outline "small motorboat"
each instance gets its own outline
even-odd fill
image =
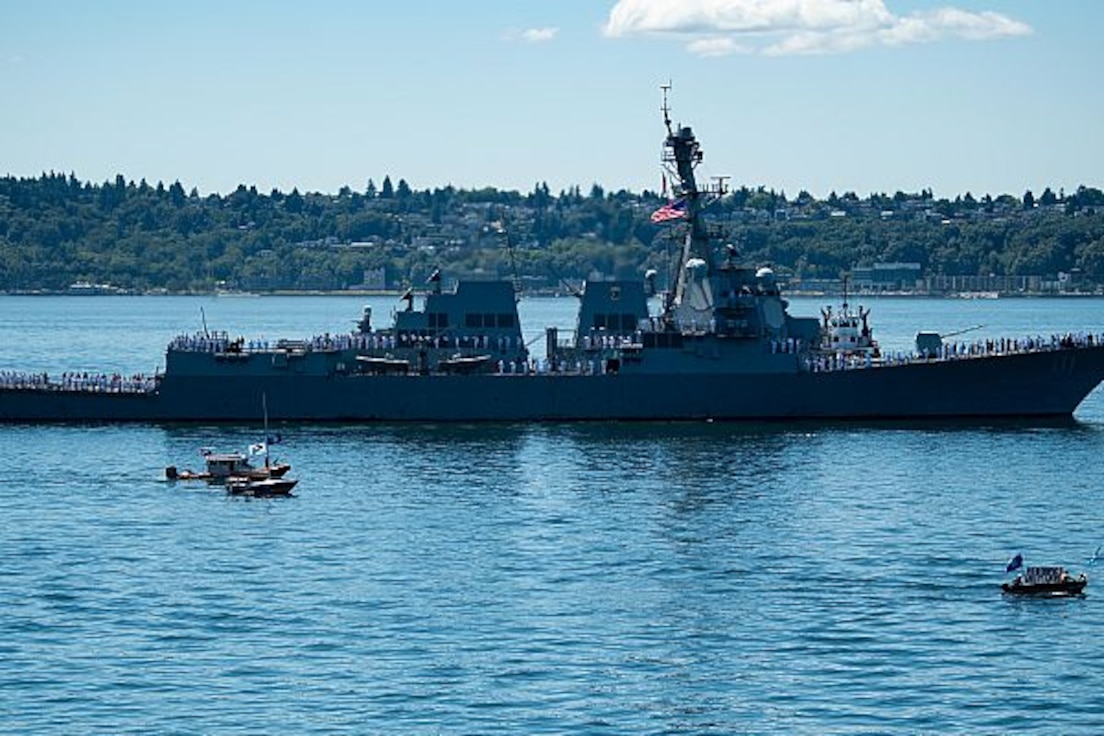
[[[290,496],[292,490],[298,481],[294,479],[284,478],[273,478],[255,479],[244,477],[230,477],[226,482],[227,491],[230,495],[263,498]]]
[[[1060,566],[1049,566],[1045,567],[1027,567],[1022,574],[1018,575],[1011,581],[1002,584],[1002,591],[1007,594],[1018,595],[1051,596],[1071,596],[1082,595],[1089,579],[1084,573],[1074,576],[1067,572],[1065,568]]]

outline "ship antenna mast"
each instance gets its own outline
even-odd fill
[[[665,126],[669,136],[673,134],[671,124],[670,113],[670,109],[668,101],[668,95],[673,86],[670,80],[668,83],[661,86],[663,97],[663,103],[661,109],[663,113]]]
[[[690,127],[679,126],[676,130],[671,121],[667,94],[672,87],[669,83],[661,86],[663,93],[663,104],[662,109],[667,135],[664,146],[663,162],[669,171],[673,173],[678,183],[675,193],[683,203],[688,226],[678,267],[676,286],[672,303],[681,305],[687,286],[687,274],[686,267],[692,257],[703,258],[710,273],[714,270],[715,264],[710,244],[710,238],[701,215],[703,205],[702,194],[697,185],[695,171],[703,157],[699,144]]]
[[[516,302],[520,299],[521,289],[521,282],[517,266],[516,253],[515,248],[505,221],[505,213],[498,224],[499,233],[504,237],[510,265],[513,283],[513,288]]]

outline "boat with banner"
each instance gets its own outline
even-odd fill
[[[1030,567],[1025,570],[1024,574],[1016,577],[1010,582],[1002,584],[1002,590],[1006,593],[1016,595],[1066,596],[1082,594],[1088,582],[1087,576],[1083,573],[1077,576],[1072,576],[1062,567]]]
[[[436,272],[421,295],[408,293],[390,325],[375,328],[368,310],[351,332],[290,340],[248,339],[210,331],[174,338],[167,347],[164,372],[132,380],[71,382],[44,375],[9,374],[0,384],[0,421],[242,422],[267,395],[267,411],[273,421],[422,421],[445,422],[500,421],[711,420],[744,421],[929,419],[1068,418],[1104,377],[1104,345],[1099,335],[1076,333],[979,341],[967,347],[949,344],[935,332],[919,332],[924,344],[908,354],[879,351],[865,313],[845,309],[824,318],[791,315],[778,278],[770,267],[745,264],[708,216],[709,205],[727,194],[722,183],[700,186],[695,175],[704,154],[691,127],[672,124],[665,90],[663,116],[666,133],[662,166],[673,185],[672,200],[655,212],[651,220],[682,233],[677,263],[662,291],[652,270],[637,280],[588,280],[580,291],[575,330],[568,335],[547,327],[542,355],[531,352],[523,337],[517,306],[518,292],[511,281],[462,281],[447,290]]]
[[[1035,566],[1023,567],[1023,555],[1016,554],[1006,568],[1006,572],[1014,572],[1022,569],[1022,573],[1016,575],[1012,580],[1001,584],[1002,591],[1007,594],[1030,596],[1073,596],[1082,594],[1088,582],[1087,574],[1072,575],[1062,566]]]

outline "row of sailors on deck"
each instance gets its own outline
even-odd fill
[[[1092,346],[1104,342],[1104,335],[1098,336],[1088,333],[1067,333],[1063,335],[1051,335],[1048,339],[1040,336],[1028,337],[978,340],[972,343],[945,343],[941,348],[940,357],[944,359],[1000,354],[1030,352],[1045,350],[1067,349]]]
[[[193,335],[178,335],[169,343],[169,349],[178,351],[197,352],[226,352],[232,342],[229,338],[222,336],[211,336],[200,333]]]
[[[871,353],[857,354],[850,354],[836,353],[834,354],[820,355],[815,357],[809,356],[804,359],[805,368],[812,372],[823,372],[861,368],[870,368],[873,364],[873,359]],[[899,353],[897,356],[889,356],[888,363],[893,364],[904,360]]]
[[[536,358],[527,360],[497,361],[497,374],[511,374],[540,375],[552,373],[583,375],[603,375],[610,371],[610,364],[605,360],[578,360],[570,361],[542,358]]]
[[[492,349],[496,346],[500,352],[518,349],[522,343],[521,337],[513,336],[490,336],[486,335],[457,337],[446,335],[426,336],[409,333],[388,334],[349,334],[331,335],[327,334],[312,337],[300,345],[311,351],[350,350],[388,350],[398,348],[449,348]],[[170,349],[178,351],[220,353],[235,349],[250,352],[261,352],[270,350],[270,342],[263,339],[246,341],[243,337],[233,340],[221,336],[215,337],[198,334],[194,335],[178,335],[170,344]]]
[[[770,345],[770,352],[773,354],[795,354],[803,351],[806,345],[805,341],[798,338],[788,338],[783,340],[776,339],[772,339]]]
[[[1080,348],[1104,344],[1104,335],[1082,334],[1053,335],[1049,338],[1033,337],[1016,339],[982,340],[967,344],[959,343],[944,344],[941,349],[939,359],[950,360],[1005,354]],[[815,372],[868,368],[875,365],[870,355],[850,355],[841,353],[807,356],[804,363],[806,369]],[[876,364],[884,366],[901,365],[925,360],[925,356],[900,351],[887,354]]]
[[[637,331],[631,335],[609,334],[601,331],[597,331],[584,335],[582,341],[583,349],[614,349],[633,346],[634,345],[640,345],[642,341],[642,335],[640,331]]]
[[[406,333],[386,334],[354,334],[334,336],[326,335],[313,338],[310,343],[311,350],[343,350],[347,349],[368,350],[388,350],[396,348],[429,349],[459,348],[468,349],[493,350],[496,346],[500,353],[518,349],[523,342],[518,336],[490,336],[486,335],[454,337],[446,334],[429,336]]]
[[[465,348],[486,350],[497,348],[501,354],[509,350],[518,350],[522,345],[522,339],[517,336],[490,336],[486,335],[457,337],[448,335],[425,336],[399,332],[397,343],[399,348]],[[353,335],[358,342],[356,347],[363,349],[387,349],[395,346],[395,337],[389,334],[383,335]]]
[[[497,348],[500,353],[518,349],[522,343],[521,338],[514,336],[489,336],[485,335],[456,337],[448,335],[425,336],[408,333],[399,333],[397,337],[393,334],[359,334],[343,335],[332,338],[328,335],[321,338],[314,338],[310,344],[312,349],[321,350],[343,350],[347,349],[368,350],[390,350],[395,348],[420,349],[447,349],[451,348],[489,350]]]
[[[0,387],[8,388],[41,389],[117,393],[138,393],[152,391],[156,386],[156,377],[139,374],[125,376],[117,373],[111,374],[95,374],[75,372],[67,372],[51,378],[47,373],[30,373],[7,371],[0,371]]]

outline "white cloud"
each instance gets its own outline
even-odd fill
[[[511,30],[505,33],[505,39],[509,41],[522,41],[530,43],[539,43],[552,41],[556,36],[559,29],[554,27],[546,27],[542,28],[534,28],[522,30]]]
[[[985,40],[1031,34],[1030,26],[996,12],[973,12],[949,7],[897,16],[887,8],[884,0],[676,0],[619,0],[611,10],[603,32],[610,37],[649,35],[674,37],[685,42],[690,53],[702,56],[717,56],[740,52],[774,55],[842,53],[870,46],[930,42],[946,38]]]
[[[522,39],[529,42],[544,42],[554,40],[559,28],[547,27],[543,28],[528,29],[522,32]]]
[[[687,50],[694,55],[704,57],[717,57],[730,55],[734,53],[748,53],[752,50],[746,46],[738,44],[732,37],[714,36],[697,38],[688,42]]]

